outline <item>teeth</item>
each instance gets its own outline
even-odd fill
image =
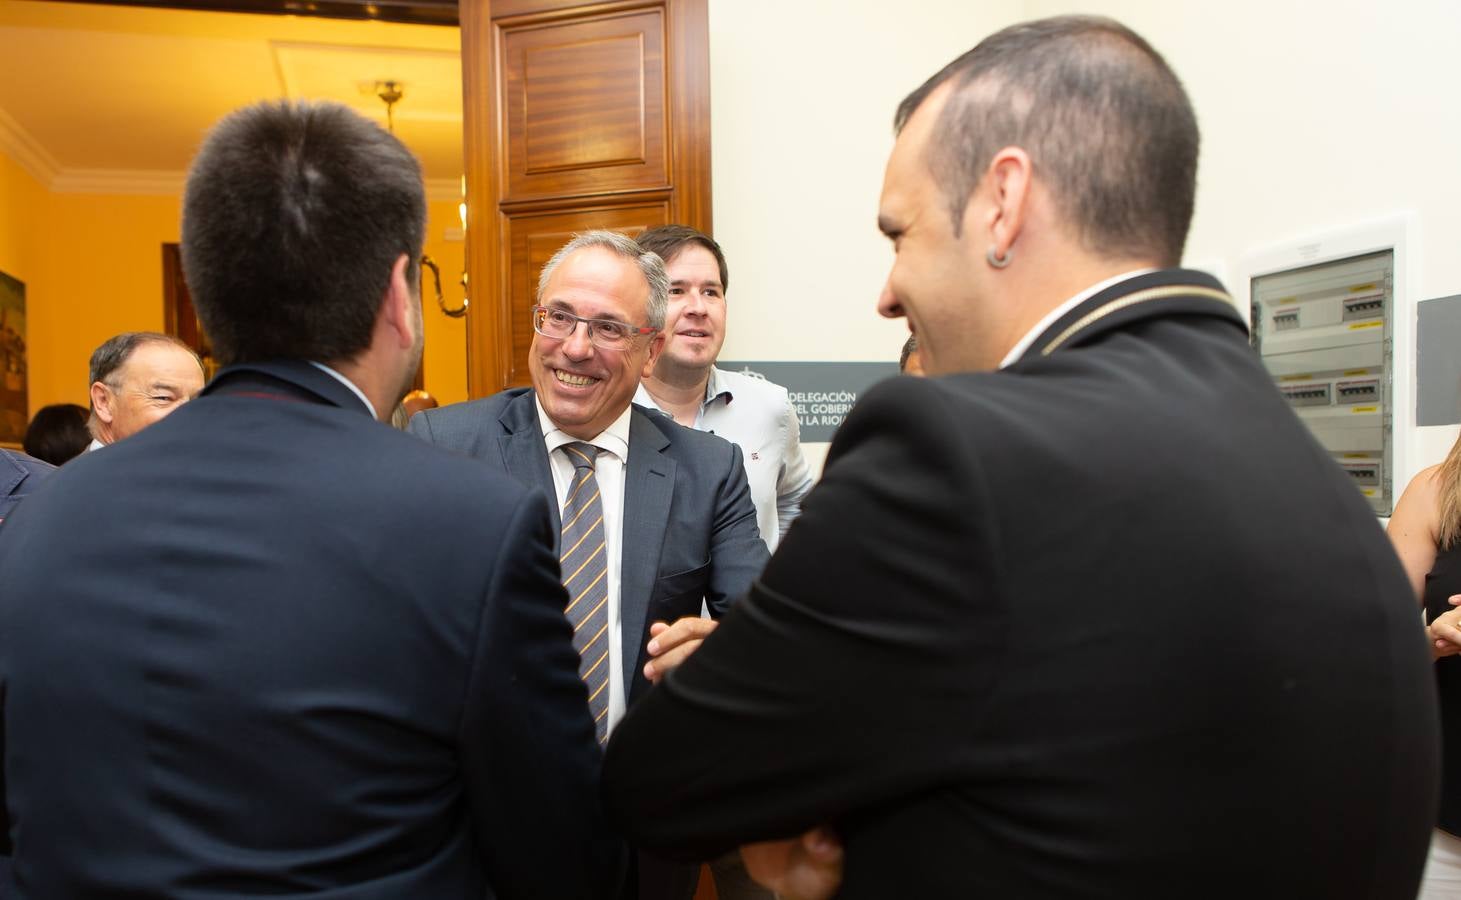
[[[554,373],[557,380],[568,385],[581,386],[587,386],[599,380],[589,376],[577,375],[559,370],[555,370]]]

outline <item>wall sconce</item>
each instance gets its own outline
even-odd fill
[[[431,271],[436,299],[440,310],[449,317],[460,318],[466,315],[469,307],[468,274],[464,269],[458,282],[463,290],[463,299],[461,305],[455,309],[447,307],[442,291],[439,267],[429,255],[423,253],[420,263]],[[465,198],[465,175],[461,180],[461,191],[462,199],[458,206],[459,218],[464,238],[467,226],[467,204]]]
[[[464,291],[461,306],[453,309],[447,306],[443,295],[439,267],[435,261],[427,254],[423,253],[419,260],[422,267],[430,270],[433,280],[435,296],[440,310],[449,317],[456,318],[464,317],[468,313],[469,302],[467,294],[468,276],[464,269],[459,282]],[[386,105],[388,132],[394,134],[393,106],[404,97],[404,86],[397,81],[376,81],[376,94]],[[459,216],[464,235],[467,223],[467,207],[465,197],[465,175],[461,180],[461,201],[459,205]]]

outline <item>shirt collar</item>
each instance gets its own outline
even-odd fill
[[[1154,268],[1143,268],[1122,273],[1102,281],[1082,291],[1053,309],[1022,337],[1005,356],[999,365],[1000,370],[1005,368],[1019,360],[1039,336],[1069,311],[1096,294],[1122,281],[1156,271]]]
[[[704,405],[707,406],[723,395],[728,403],[734,399],[730,385],[726,383],[721,369],[712,365],[708,375]]]
[[[311,365],[331,376],[352,391],[360,400],[370,412],[372,418],[379,418],[378,414],[373,405],[360,388],[342,374],[326,365],[315,361],[309,361]]]
[[[614,454],[622,463],[627,464],[629,431],[632,405],[627,406],[620,416],[605,429],[588,442],[603,450]],[[547,450],[550,454],[559,447],[582,440],[559,429],[548,416],[535,392],[534,401]]]

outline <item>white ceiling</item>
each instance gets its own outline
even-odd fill
[[[376,81],[394,80],[403,85],[404,96],[394,109],[395,132],[420,158],[434,196],[454,196],[462,169],[461,84],[458,28],[279,16],[149,9],[13,0],[0,0],[0,148],[54,191],[174,193],[179,189],[186,166],[208,128],[229,111],[265,98],[324,99],[345,103],[385,124],[385,106],[375,94]]]

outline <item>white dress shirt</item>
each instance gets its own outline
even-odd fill
[[[627,699],[623,673],[623,641],[620,596],[620,577],[622,553],[623,507],[631,409],[627,406],[620,417],[588,442],[599,448],[595,463],[595,471],[603,512],[608,596],[607,605],[610,673],[607,730],[610,734],[625,712]],[[574,466],[561,447],[581,440],[558,429],[548,417],[536,396],[535,402],[553,477],[557,506],[561,510],[574,479]]]
[[[1107,279],[1080,292],[1052,310],[1021,338],[999,363],[999,369],[1005,368],[1017,361],[1041,335],[1063,316],[1081,303],[1100,292],[1125,280],[1156,271],[1152,268],[1144,268],[1120,274]]]
[[[758,529],[769,550],[773,551],[799,513],[801,500],[814,484],[799,442],[799,420],[785,388],[756,376],[711,367],[705,397],[697,412],[694,428],[725,438],[740,447],[758,522]],[[653,409],[661,409],[641,381],[634,402]]]
[[[373,405],[360,388],[339,372],[324,364],[310,360],[311,365],[331,376],[345,386],[355,394],[370,412],[372,418],[379,418],[378,414]]]

